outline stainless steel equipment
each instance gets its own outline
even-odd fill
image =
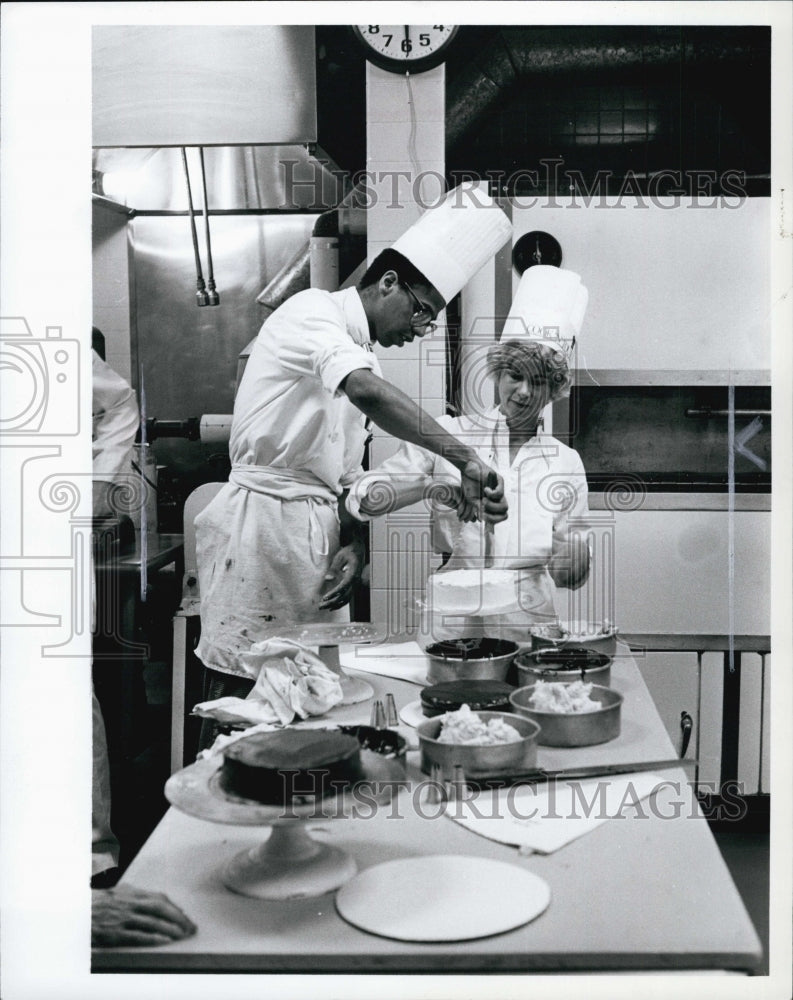
[[[592,685],[591,700],[601,702],[601,708],[585,713],[560,713],[536,710],[531,707],[530,700],[535,690],[536,684],[515,690],[509,699],[516,712],[538,724],[541,731],[537,742],[542,746],[571,747],[589,746],[607,742],[619,736],[621,724],[621,708],[624,698],[620,693],[599,685]]]
[[[449,640],[432,644],[425,649],[428,665],[428,681],[432,684],[445,681],[464,680],[505,680],[509,668],[519,649],[517,644],[508,640],[474,638]]]
[[[531,632],[532,650],[556,650],[560,655],[571,646],[587,649],[610,656],[616,654],[617,632],[616,627],[598,622],[568,622],[555,625],[532,627]]]
[[[455,766],[462,767],[466,777],[495,777],[512,772],[534,768],[537,760],[537,746],[540,728],[534,721],[522,716],[509,713],[483,711],[476,713],[485,724],[491,719],[499,718],[517,730],[523,736],[519,741],[490,745],[471,745],[440,742],[437,738],[443,725],[440,718],[430,719],[420,724],[417,729],[421,754],[421,769],[429,775],[433,764],[439,765],[445,777],[452,779]]]
[[[582,680],[605,686],[610,682],[612,657],[583,647],[566,647],[559,649],[553,648],[521,653],[515,659],[519,685],[532,685],[538,680],[569,683]]]

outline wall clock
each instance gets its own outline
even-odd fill
[[[456,25],[403,25],[399,26],[373,25],[352,26],[351,30],[362,47],[368,60],[385,70],[398,73],[423,72],[442,64],[458,29]]]

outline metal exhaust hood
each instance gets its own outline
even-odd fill
[[[286,212],[290,211],[321,212],[338,204],[347,192],[342,173],[329,157],[315,144],[282,145],[203,146],[209,213],[252,211]],[[137,212],[188,212],[188,201],[180,148],[162,147],[158,148],[95,148],[93,152],[93,193]],[[191,177],[199,178],[198,147],[187,146],[187,155]]]

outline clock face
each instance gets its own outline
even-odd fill
[[[367,59],[384,69],[396,72],[411,72],[424,71],[440,64],[457,30],[457,26],[436,24],[432,25],[402,25],[398,26],[376,25],[365,25],[353,26],[353,32],[366,51]]]

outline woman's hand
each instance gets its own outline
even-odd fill
[[[319,610],[334,610],[342,607],[349,602],[353,585],[360,576],[364,566],[365,556],[363,542],[357,539],[351,543],[339,549],[331,562],[325,577],[326,585],[329,589],[323,590],[319,604]]]
[[[585,583],[589,574],[590,564],[590,552],[587,544],[582,538],[576,536],[560,537],[554,534],[551,558],[548,564],[548,570],[556,586],[571,589],[577,589]]]

